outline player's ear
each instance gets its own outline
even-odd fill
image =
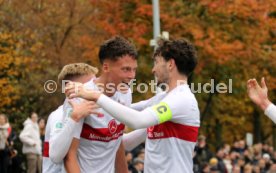
[[[175,67],[175,60],[171,58],[170,60],[169,58],[167,65],[168,63],[168,67],[170,71],[171,70]]]
[[[109,63],[107,62],[103,62],[102,68],[103,72],[108,72],[109,70]]]

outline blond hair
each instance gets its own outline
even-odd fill
[[[64,80],[71,80],[72,78],[84,75],[88,75],[92,74],[96,75],[98,73],[98,69],[95,67],[89,65],[85,63],[73,63],[71,64],[65,65],[61,71],[58,76],[58,81],[61,85],[63,79]]]

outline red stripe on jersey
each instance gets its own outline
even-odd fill
[[[49,157],[49,142],[46,142],[45,140],[44,144],[43,153],[43,157]]]
[[[113,120],[109,122],[108,127],[109,128],[94,128],[89,125],[84,123],[83,126],[81,134],[81,137],[86,139],[89,140],[95,141],[110,142],[110,141],[118,139],[119,137],[123,135],[123,131],[126,125],[122,124],[117,125],[115,120]]]
[[[158,125],[153,126],[147,129],[148,138],[151,139],[155,139],[170,138],[172,137],[180,139],[191,142],[195,142],[197,141],[198,131],[199,127],[185,125],[172,122],[169,121]]]

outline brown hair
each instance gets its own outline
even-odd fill
[[[95,67],[89,65],[85,63],[75,63],[71,64],[65,65],[61,71],[58,76],[58,81],[61,85],[63,79],[64,80],[70,80],[75,77],[81,76],[83,75],[96,74],[98,73],[98,69]]]

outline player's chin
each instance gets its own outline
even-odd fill
[[[123,81],[120,83],[124,85],[124,86],[129,88],[130,87],[131,81],[129,80],[127,81]]]
[[[163,84],[164,82],[158,78],[156,77],[157,86],[159,86]]]
[[[121,93],[126,94],[128,91],[130,87],[128,83],[124,82],[121,82],[122,86],[121,84],[121,88],[120,86],[118,89]]]

